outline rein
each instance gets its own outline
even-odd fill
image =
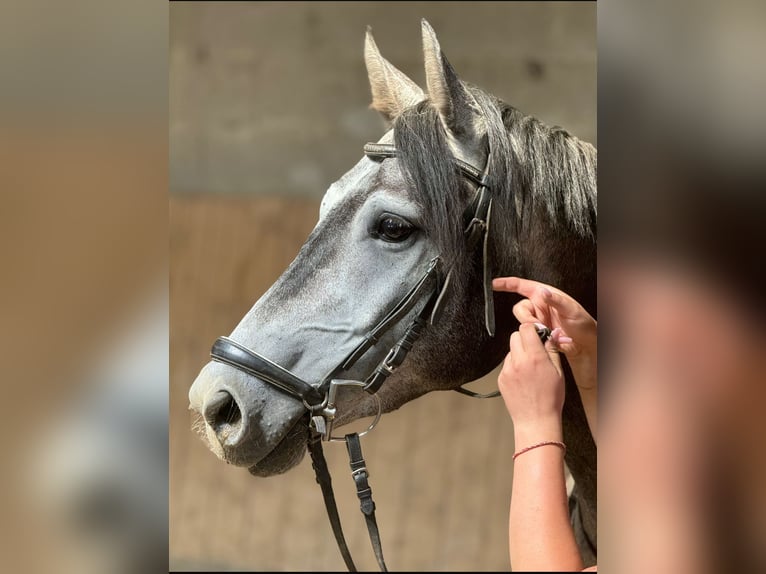
[[[431,260],[419,280],[361,340],[353,350],[317,384],[311,384],[273,361],[227,337],[219,337],[212,347],[211,358],[255,377],[300,400],[310,414],[308,446],[317,482],[321,488],[328,517],[341,554],[349,571],[357,571],[345,540],[332,486],[331,478],[322,447],[322,441],[342,441],[346,443],[351,470],[373,550],[381,571],[387,571],[377,524],[368,473],[361,449],[360,437],[371,431],[381,418],[381,403],[377,393],[386,380],[401,365],[427,325],[437,322],[452,275],[451,268],[442,280],[439,269],[439,256]],[[469,252],[481,246],[485,326],[489,335],[494,337],[495,325],[491,267],[489,259],[488,243],[492,204],[492,197],[487,183],[491,152],[483,171],[457,158],[452,159],[461,174],[479,187],[464,214],[465,224],[464,234]],[[365,431],[339,437],[332,434],[337,411],[336,400],[338,389],[343,386],[360,387],[376,399],[377,413],[373,421]],[[364,381],[345,379],[341,376],[369,351],[377,346],[383,336],[412,311],[423,299],[425,302],[398,340]],[[398,156],[398,150],[390,144],[368,143],[363,148],[369,158],[380,161]],[[484,395],[460,387],[454,390],[475,398],[498,397],[499,391]]]

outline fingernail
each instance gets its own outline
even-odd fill
[[[569,337],[563,336],[562,336],[558,338],[558,343],[572,343],[573,341],[573,339]]]
[[[547,298],[553,297],[551,296],[553,295],[552,292],[547,287],[543,287],[542,289],[543,295]]]
[[[547,326],[541,323],[537,322],[533,324],[539,329],[547,329]]]

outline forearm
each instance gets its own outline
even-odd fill
[[[597,397],[598,393],[597,372],[597,357],[594,353],[587,356],[581,356],[569,361],[575,381],[577,385],[583,407],[594,442],[597,442],[597,415],[598,401]]]
[[[582,563],[569,519],[568,504],[565,484],[563,454],[562,450],[556,446],[548,445],[531,450],[518,457],[514,464],[514,470],[509,523],[509,545],[512,568],[517,571],[569,571],[582,569]],[[561,441],[561,425],[558,421],[546,424],[515,428],[515,438],[516,450],[544,441]]]

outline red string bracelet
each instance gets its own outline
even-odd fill
[[[563,442],[557,441],[544,441],[524,448],[520,450],[513,455],[513,461],[515,461],[518,456],[536,448],[549,445],[553,445],[561,448],[565,455],[566,452],[566,446]]]

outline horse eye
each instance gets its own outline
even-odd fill
[[[390,242],[401,242],[408,238],[414,230],[414,227],[407,221],[399,217],[391,215],[386,215],[379,220],[377,231],[378,236],[383,239]]]

